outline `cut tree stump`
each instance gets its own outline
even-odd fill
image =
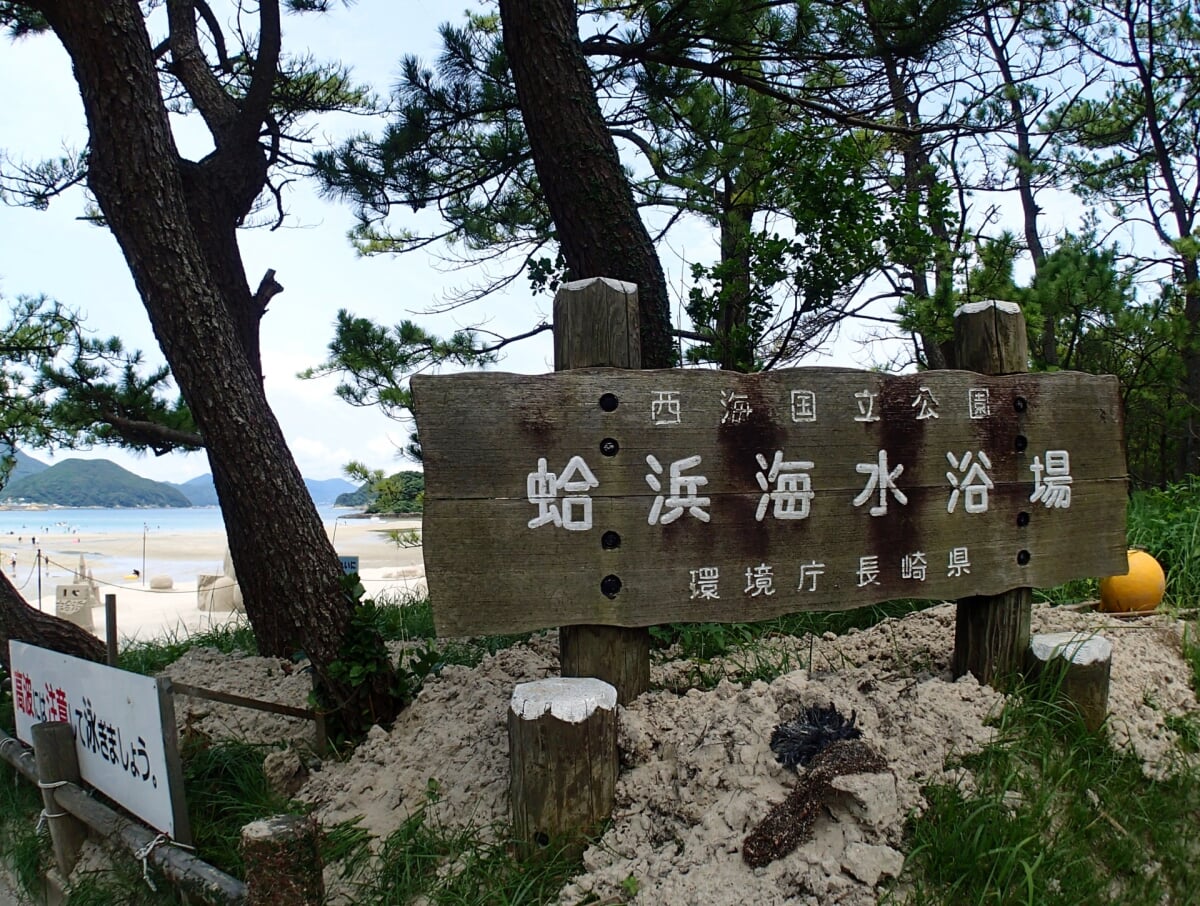
[[[611,814],[618,766],[616,688],[601,680],[586,677],[546,679],[517,685],[512,696],[508,717],[511,774],[510,789],[514,836],[522,855],[529,857],[553,845],[578,855]]]
[[[320,852],[320,834],[318,825],[312,816],[282,815],[252,822],[242,827],[240,848],[245,864],[245,878],[247,887],[246,906],[317,906],[324,902],[323,864]]]
[[[1057,664],[1064,670],[1058,694],[1076,707],[1089,731],[1098,733],[1107,716],[1111,666],[1112,644],[1108,639],[1100,636],[1068,632],[1032,635],[1027,656],[1027,674],[1035,680]]]

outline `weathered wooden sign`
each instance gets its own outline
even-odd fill
[[[835,369],[795,369],[748,376],[718,371],[586,369],[534,376],[488,373],[413,377],[412,390],[425,467],[424,552],[437,629],[443,635],[515,631],[578,623],[636,626],[672,621],[752,621],[796,611],[846,609],[895,598],[953,599],[1124,571],[1126,479],[1121,410],[1116,378],[1069,373],[988,377],[969,372],[935,371],[899,376]]]

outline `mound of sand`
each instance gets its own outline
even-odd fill
[[[638,879],[637,904],[875,904],[876,885],[901,870],[903,820],[923,807],[922,786],[943,781],[972,782],[962,768],[947,769],[947,759],[976,751],[994,735],[987,721],[1003,705],[1002,695],[970,678],[953,681],[948,664],[953,647],[954,607],[945,605],[842,636],[776,640],[765,655],[812,667],[743,688],[726,680],[710,691],[652,691],[620,711],[621,772],[613,821],[605,835],[585,853],[585,871],[563,890],[562,903],[625,901],[624,879]],[[432,679],[390,730],[376,727],[346,761],[321,764],[297,792],[326,824],[361,816],[362,826],[381,839],[395,830],[413,810],[426,806],[430,779],[441,789],[432,813],[444,823],[485,825],[508,820],[506,711],[514,684],[557,673],[557,634],[547,632],[520,646],[499,652],[474,669],[451,667]],[[1109,731],[1115,745],[1135,751],[1152,777],[1166,770],[1175,739],[1164,718],[1199,708],[1180,652],[1180,625],[1161,615],[1130,622],[1092,613],[1036,607],[1032,631],[1101,631],[1114,642]],[[888,773],[838,778],[841,799],[815,823],[813,839],[764,868],[748,869],[740,855],[742,840],[796,783],[796,775],[777,764],[767,744],[774,726],[793,717],[803,706],[833,702],[845,715],[854,712],[865,739],[888,760]],[[191,651],[168,671],[177,680],[303,706],[310,682],[304,673],[285,673],[280,661]],[[207,702],[179,699],[179,723],[212,736],[311,745],[312,725]],[[655,687],[675,688],[689,668],[669,659],[652,670]]]

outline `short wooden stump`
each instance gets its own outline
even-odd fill
[[[312,816],[283,815],[251,822],[242,828],[240,849],[244,860],[247,889],[246,906],[319,906],[324,900],[323,865],[320,852],[320,833],[318,825]]]
[[[1089,731],[1099,732],[1107,716],[1111,666],[1112,642],[1101,636],[1069,632],[1032,635],[1027,656],[1027,674],[1032,678],[1041,677],[1057,660],[1062,662],[1063,673],[1059,694],[1076,707]]]
[[[509,705],[508,728],[510,751],[510,791],[514,837],[523,856],[531,856],[549,847],[578,854],[612,813],[618,764],[616,690],[611,684],[592,678],[551,678],[517,685]]]

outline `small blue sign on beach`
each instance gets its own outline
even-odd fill
[[[359,556],[355,555],[339,555],[339,559],[344,573],[348,575],[359,573]]]

